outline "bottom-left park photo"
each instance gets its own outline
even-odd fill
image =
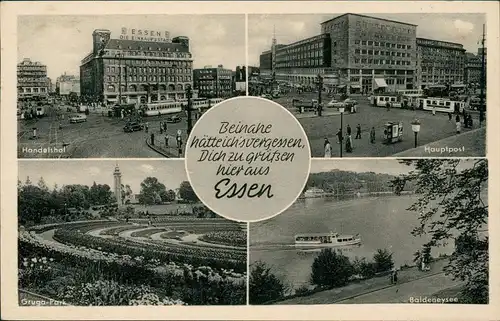
[[[151,305],[246,305],[247,269],[247,224],[226,220],[210,210],[201,203],[188,182],[184,162],[180,160],[35,160],[19,161],[18,176],[18,288],[20,306],[41,305],[94,306]]]

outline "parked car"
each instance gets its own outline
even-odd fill
[[[345,107],[345,102],[334,100],[336,99],[334,99],[329,102],[328,101],[327,107],[330,108],[334,108]]]
[[[79,115],[74,115],[70,116],[69,121],[71,123],[75,123],[86,122],[87,120],[87,119],[86,115],[78,114]]]
[[[128,122],[124,127],[124,132],[132,132],[139,131],[143,130],[143,124],[141,124],[138,122]]]
[[[176,123],[181,122],[181,118],[179,116],[175,115],[173,116],[171,116],[166,119],[166,122],[169,123]]]

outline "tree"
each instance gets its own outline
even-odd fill
[[[333,287],[339,287],[347,284],[350,277],[354,274],[354,269],[348,257],[344,256],[340,251],[335,251],[329,248],[327,249],[323,249],[318,256],[314,260],[312,266],[311,279],[311,283],[322,286]]]
[[[267,266],[264,262],[258,261],[252,265],[252,269],[250,274],[249,287],[249,298],[250,304],[263,304],[283,297],[285,292],[285,287],[282,281],[275,275],[271,272],[271,268]]]
[[[419,224],[411,233],[415,236],[428,236],[430,240],[423,246],[437,247],[455,240],[455,249],[449,260],[449,264],[445,268],[445,272],[455,279],[463,280],[465,284],[461,293],[463,300],[472,303],[488,303],[488,239],[480,232],[487,226],[488,212],[488,205],[482,200],[487,189],[488,175],[487,160],[483,159],[475,160],[454,159],[450,160],[433,159],[405,160],[400,162],[413,167],[411,172],[398,177],[392,182],[398,194],[407,182],[414,182],[419,199],[407,209],[418,214]]]
[[[182,199],[187,201],[194,202],[198,202],[199,200],[193,189],[188,181],[183,181],[180,185],[179,190],[179,194]]]
[[[162,193],[161,196],[163,202],[171,202],[175,201],[176,197],[176,195],[174,191],[170,189],[166,191],[164,192],[166,193]]]
[[[376,273],[389,271],[390,270],[394,267],[394,261],[393,263],[392,253],[391,253],[386,249],[378,249],[373,258],[374,260],[374,265]]]
[[[160,183],[157,178],[153,177],[147,177],[141,184],[141,189],[138,198],[139,203],[145,205],[151,205],[161,203],[161,199],[160,195],[165,192],[166,192],[166,188],[164,184]]]

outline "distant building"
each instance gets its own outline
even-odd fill
[[[21,98],[40,97],[44,97],[48,95],[49,91],[49,87],[50,81],[47,75],[47,67],[39,62],[33,62],[28,58],[24,58],[22,62],[17,65],[17,79],[18,97]]]
[[[481,57],[476,55],[472,53],[467,53],[466,56],[466,61],[464,77],[464,81],[466,84],[470,84],[479,85],[481,80],[481,76],[482,64]]]
[[[222,98],[231,97],[233,88],[232,81],[232,69],[224,69],[223,65],[219,65],[216,67],[206,66],[201,69],[193,69],[193,80],[194,88],[198,90],[198,95],[201,97],[207,97],[209,98],[218,97]]]
[[[56,83],[56,92],[61,96],[69,96],[70,92],[76,93],[79,97],[80,95],[80,80],[78,76],[71,75],[67,75],[66,73],[57,78]]]
[[[417,38],[417,68],[416,68],[418,88],[424,89],[434,85],[449,85],[462,86],[464,81],[464,74],[466,61],[465,50],[462,44],[422,38]]]
[[[248,66],[248,80],[258,80],[260,76],[260,71],[259,67],[253,66]]]
[[[246,92],[246,66],[237,66],[235,71],[234,74],[233,87],[233,91],[240,92]]]
[[[123,103],[148,102],[169,99],[183,99],[188,85],[192,85],[192,56],[189,50],[189,37],[180,36],[170,39],[170,34],[166,31],[157,31],[122,28],[122,33],[115,39],[111,39],[111,34],[109,30],[98,29],[93,32],[93,45],[92,52],[81,61],[80,72],[80,83],[81,95],[85,100],[115,103],[119,101],[120,96]]]

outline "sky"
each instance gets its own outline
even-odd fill
[[[79,68],[81,60],[92,51],[92,32],[96,29],[107,29],[111,31],[111,38],[119,38],[122,26],[131,29],[145,29],[159,31],[169,31],[172,38],[178,36],[186,36],[190,38],[190,50],[194,59],[193,64],[194,68],[202,68],[207,65],[216,66],[220,64],[229,69],[235,70],[236,66],[245,65],[245,15],[120,15],[84,16],[41,16],[19,16],[18,23],[18,62],[27,57],[47,65],[47,76],[54,80],[65,72],[74,75],[79,75]]]
[[[140,184],[145,178],[150,176],[155,177],[169,189],[175,189],[179,187],[180,183],[187,180],[187,175],[185,169],[185,164],[183,160],[128,160],[123,159],[119,160],[53,160],[19,161],[18,177],[23,184],[28,176],[35,185],[42,176],[46,184],[51,190],[56,183],[60,188],[64,185],[73,184],[92,185],[94,181],[98,184],[107,184],[113,189],[113,173],[117,162],[122,174],[122,184],[129,185],[135,194],[140,193]]]
[[[310,14],[304,15],[298,14],[296,15],[249,15],[248,29],[249,57],[249,66],[259,66],[259,57],[260,53],[271,48],[274,29],[278,44],[287,44],[320,34],[320,23],[339,15]],[[366,13],[365,15],[399,21],[417,25],[417,37],[461,43],[467,51],[476,53],[482,36],[482,25],[487,22],[484,14],[465,14],[461,13],[445,14],[417,14],[413,13],[395,14],[372,14]]]

